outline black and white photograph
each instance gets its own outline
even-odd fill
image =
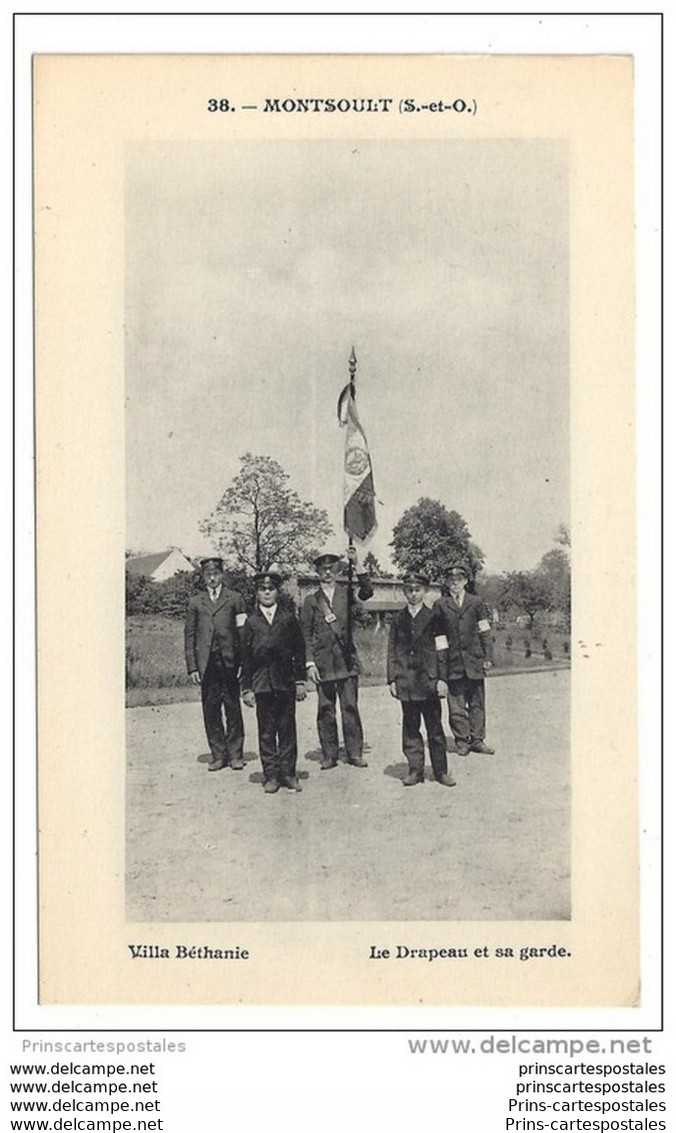
[[[564,920],[570,916],[570,562],[568,152],[562,140],[496,139],[142,143],[129,147],[125,172],[125,421],[126,439],[127,915],[131,921],[395,921]]]
[[[639,1003],[636,688],[635,522],[631,104],[631,60],[619,57],[158,56],[42,56],[35,60],[39,645],[40,1001],[51,1004],[553,1008],[630,1006]]]

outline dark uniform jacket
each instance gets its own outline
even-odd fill
[[[448,643],[448,653],[446,659],[446,679],[453,680],[466,676],[472,679],[482,679],[484,675],[483,660],[492,661],[492,641],[490,631],[490,612],[482,598],[465,592],[462,607],[458,607],[452,596],[438,598],[433,608],[439,619],[439,633],[446,636]]]
[[[246,618],[244,602],[240,595],[223,587],[218,599],[214,604],[206,591],[198,593],[190,598],[187,613],[184,636],[186,663],[189,672],[197,671],[203,676],[208,663],[214,638],[218,646],[226,668],[238,669],[240,664],[240,634]]]
[[[424,700],[437,696],[437,681],[446,675],[441,667],[435,638],[440,634],[438,615],[424,605],[414,619],[407,608],[396,613],[393,617],[389,630],[387,665],[387,683],[396,682],[397,697],[402,700]]]
[[[321,588],[306,597],[300,618],[305,642],[308,662],[312,661],[316,666],[322,681],[342,680],[359,674],[359,663],[355,647],[349,649],[347,635],[347,608],[348,592],[347,585],[338,581],[335,587],[333,608],[329,607],[328,600]],[[367,575],[359,575],[358,582],[357,599],[365,601],[373,595],[373,588]],[[353,600],[353,610],[357,603]]]
[[[293,691],[296,683],[305,680],[305,645],[299,622],[294,613],[281,609],[278,605],[271,625],[258,608],[248,619],[242,634],[242,657],[241,686],[243,691],[251,690],[257,694],[276,691]]]

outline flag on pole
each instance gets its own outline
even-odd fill
[[[338,422],[345,430],[344,473],[344,526],[346,533],[361,544],[369,541],[377,529],[373,473],[366,437],[358,417],[355,399],[354,373],[356,368],[356,359],[353,348],[350,360],[351,380],[341,393],[338,404]]]

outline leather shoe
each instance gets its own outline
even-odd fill
[[[361,757],[357,757],[348,759],[348,763],[352,766],[362,768],[366,768],[369,764]]]
[[[458,756],[465,756],[469,755],[470,751],[470,744],[467,742],[458,740],[455,744],[456,749]]]
[[[279,788],[279,784],[276,779],[270,779],[265,781],[264,786],[264,792],[270,794],[278,792]]]
[[[456,785],[456,781],[450,774],[445,774],[437,777],[436,778],[437,783],[446,787],[452,787]]]
[[[402,782],[405,787],[408,787],[419,784],[424,782],[424,775],[417,772],[410,772]]]
[[[244,767],[244,760],[240,757],[233,757],[230,762],[230,766],[232,770],[242,770]]]
[[[297,792],[301,792],[302,788],[299,783],[297,777],[291,776],[283,780],[283,784],[287,789],[292,790]]]
[[[225,759],[216,758],[209,761],[206,769],[210,772],[215,772],[220,770],[224,768],[227,764]]]
[[[495,754],[495,749],[489,746],[484,741],[479,740],[471,742],[471,751],[477,753],[490,755]]]
[[[335,768],[337,765],[337,760],[332,760],[322,760],[320,764],[320,770],[327,770]]]

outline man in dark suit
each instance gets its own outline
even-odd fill
[[[338,761],[338,736],[336,714],[336,698],[340,701],[344,744],[348,762],[357,767],[367,767],[363,756],[363,732],[358,706],[358,685],[359,663],[356,649],[348,631],[348,587],[337,579],[340,557],[334,554],[324,554],[314,560],[320,583],[319,589],[304,600],[301,619],[307,654],[307,676],[317,687],[317,728],[322,752],[321,769],[326,770],[335,767]],[[357,600],[365,601],[374,594],[367,574],[358,572]],[[347,552],[353,566],[357,568],[357,551],[351,546]]]
[[[402,748],[409,765],[409,773],[403,782],[406,787],[424,782],[424,746],[420,728],[421,715],[425,722],[434,779],[443,786],[452,787],[456,782],[448,772],[445,736],[443,732],[440,697],[445,698],[449,690],[444,678],[444,656],[436,647],[439,634],[438,616],[423,602],[429,583],[428,577],[419,573],[410,573],[403,580],[407,606],[395,614],[390,625],[387,661],[387,679],[391,694],[400,701],[402,712]]]
[[[297,744],[295,702],[306,698],[305,675],[305,646],[300,624],[293,610],[280,608],[279,597],[282,580],[278,572],[268,571],[255,575],[257,607],[247,620],[242,637],[242,665],[241,676],[242,694],[245,705],[256,708],[259,740],[259,751],[263,772],[265,793],[276,793],[281,785],[296,791],[301,790],[296,776]]]
[[[238,673],[241,654],[240,635],[246,621],[245,605],[240,595],[225,588],[222,558],[210,557],[200,561],[205,590],[194,595],[189,601],[184,637],[186,663],[192,682],[201,686],[204,725],[211,753],[208,771],[217,771],[229,764],[233,771],[244,767],[243,756],[244,730],[239,695]],[[226,730],[223,723],[223,711],[225,712]]]
[[[458,561],[450,569],[448,581],[450,595],[437,600],[433,608],[440,620],[440,637],[437,644],[445,658],[449,692],[448,698],[450,723],[459,755],[468,755],[470,751],[494,755],[494,750],[485,743],[486,727],[484,675],[493,667],[490,611],[481,597],[466,592],[469,575],[467,567]]]

